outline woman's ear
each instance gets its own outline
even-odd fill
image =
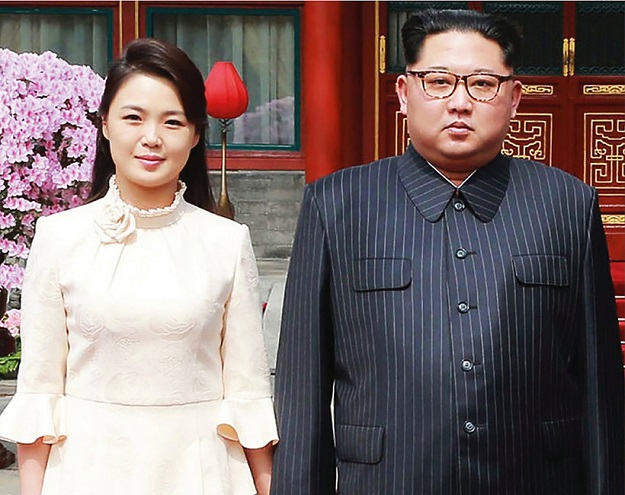
[[[102,133],[104,137],[108,140],[109,140],[109,134],[107,122],[105,118],[102,118]]]

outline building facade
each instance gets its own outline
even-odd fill
[[[403,69],[399,32],[404,19],[413,11],[429,7],[462,8],[501,13],[516,19],[523,28],[525,41],[519,78],[523,83],[523,99],[502,150],[506,154],[533,159],[566,170],[597,189],[616,279],[623,277],[625,262],[625,2],[563,2],[467,1],[430,2],[276,1],[100,1],[0,1],[0,46],[20,52],[52,50],[71,63],[89,65],[103,75],[126,43],[138,37],[153,36],[166,39],[186,50],[206,76],[217,60],[233,60],[250,92],[250,104],[245,114],[234,121],[228,140],[228,182],[238,221],[249,224],[258,258],[288,257],[304,184],[339,169],[402,153],[409,141],[405,119],[399,111],[394,89],[396,77]],[[212,120],[207,140],[207,160],[217,195],[220,181],[219,126]],[[625,287],[617,282],[620,312],[625,302]]]

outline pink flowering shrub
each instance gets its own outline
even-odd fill
[[[105,81],[88,66],[72,66],[49,51],[40,55],[30,53],[18,54],[6,49],[0,49],[0,259],[6,261],[0,265],[0,286],[8,289],[21,288],[23,280],[24,262],[28,255],[37,218],[81,204],[87,196],[95,152],[97,111]]]
[[[9,309],[0,319],[0,378],[15,378],[20,363],[21,357],[20,324],[21,318],[20,309]]]
[[[21,319],[21,315],[19,309],[9,309],[1,319],[0,317],[0,327],[3,327],[7,329],[13,337],[17,337],[19,335]]]

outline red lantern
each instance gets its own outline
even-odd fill
[[[219,119],[235,119],[246,111],[249,102],[249,98],[247,90],[233,63],[220,61],[222,62],[216,62],[205,80],[205,93],[207,104],[206,111],[209,116]]]

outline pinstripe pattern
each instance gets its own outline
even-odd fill
[[[457,192],[410,147],[405,155],[338,172],[306,187],[287,281],[276,378],[276,403],[281,439],[274,462],[273,495],[335,493],[335,464],[338,468],[339,494],[522,495],[623,494],[623,383],[616,318],[606,247],[594,191],[573,177],[544,165],[500,156],[472,176]],[[330,405],[333,384],[336,447],[331,426]]]

